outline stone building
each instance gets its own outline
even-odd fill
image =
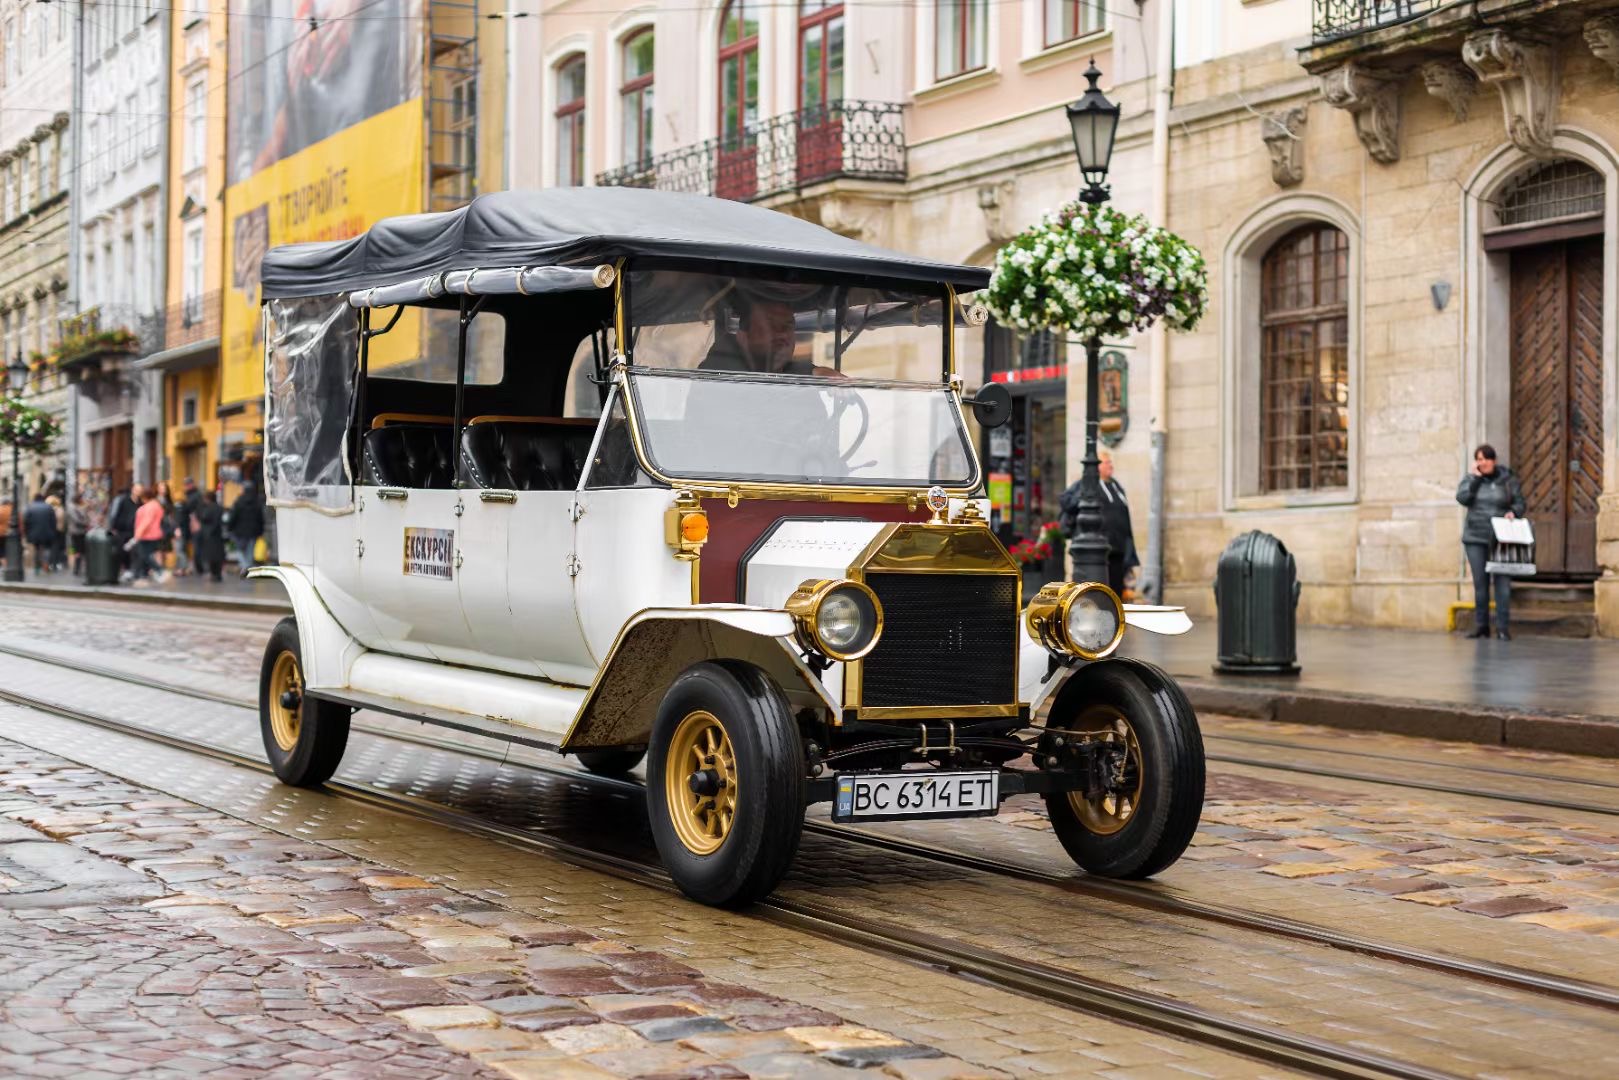
[[[1199,331],[1168,342],[1167,598],[1208,613],[1216,556],[1229,536],[1254,527],[1278,534],[1299,560],[1303,621],[1442,628],[1451,604],[1472,597],[1459,545],[1461,514],[1453,495],[1476,443],[1491,442],[1522,477],[1537,532],[1539,576],[1522,584],[1519,614],[1564,632],[1619,631],[1619,461],[1615,461],[1616,260],[1619,256],[1619,10],[1603,2],[1491,0],[1465,5],[1367,0],[1230,2],[1181,14],[1171,130],[1169,225],[1201,247],[1211,263],[1212,312]],[[1245,21],[1257,32],[1234,49],[1221,36]]]
[[[69,269],[69,187],[72,175],[70,108],[72,29],[66,4],[0,2],[0,134],[0,340],[6,365],[19,357],[32,368],[24,399],[55,414],[67,425],[70,399],[67,380],[49,360],[59,340],[59,318],[68,311]],[[68,446],[65,439],[46,454],[24,456],[21,472],[25,495],[40,490],[64,492],[67,479]],[[9,459],[0,470],[0,492],[10,499],[12,474]]]

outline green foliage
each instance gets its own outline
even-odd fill
[[[36,451],[48,450],[55,440],[61,436],[62,430],[60,420],[52,413],[23,403],[17,398],[0,398],[0,445],[14,445],[23,450]]]
[[[1207,305],[1207,268],[1200,251],[1176,235],[1149,223],[1144,216],[1126,214],[1106,205],[1092,205],[1075,202],[1049,214],[1000,249],[986,299],[987,305],[1002,324],[1025,331],[1063,331],[1086,337],[1121,337],[1132,331],[1144,331],[1161,318],[1171,330],[1194,330]]]

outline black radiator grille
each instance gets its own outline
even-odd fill
[[[1014,703],[1017,699],[1016,674],[1018,577],[1011,575],[870,573],[865,579],[884,606],[884,627],[878,646],[864,659],[862,707],[970,706]]]

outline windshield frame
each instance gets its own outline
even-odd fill
[[[936,485],[951,495],[970,498],[983,484],[982,466],[977,447],[968,428],[957,391],[953,383],[942,383],[846,378],[835,379],[812,376],[624,367],[617,368],[613,377],[620,387],[635,453],[647,475],[670,486],[700,490],[742,490],[776,492],[823,497],[832,493],[857,493],[885,501],[914,502],[918,493]],[[930,392],[944,395],[970,468],[970,477],[964,484],[934,485],[927,479],[881,483],[863,482],[857,475],[831,482],[806,479],[791,481],[753,479],[738,473],[730,476],[679,476],[660,470],[648,445],[635,380],[642,377],[727,382],[789,383],[836,389],[897,389],[913,392]]]

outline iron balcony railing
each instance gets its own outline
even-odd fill
[[[165,313],[165,327],[166,347],[173,348],[219,338],[220,332],[221,291],[214,290],[204,293],[184,296],[181,301],[168,307]]]
[[[1314,0],[1314,16],[1313,39],[1317,43],[1338,39],[1368,30],[1412,20],[1444,6],[1451,0]]]
[[[901,104],[845,100],[777,116],[750,126],[745,134],[705,140],[597,175],[599,186],[625,186],[705,194],[742,201],[755,200],[839,178],[903,182],[908,170]]]

